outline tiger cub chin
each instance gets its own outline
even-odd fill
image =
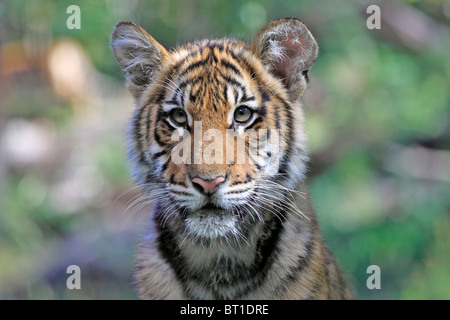
[[[318,56],[318,45],[306,26],[297,19],[281,19],[270,23],[248,44],[234,39],[202,40],[167,50],[142,28],[131,22],[121,22],[116,25],[111,38],[111,47],[115,57],[125,72],[128,87],[138,105],[131,119],[129,134],[129,156],[135,181],[153,204],[146,233],[138,250],[136,278],[140,299],[351,299],[352,295],[347,287],[340,269],[322,238],[304,181],[308,157],[306,144],[305,121],[299,101],[306,88],[308,80],[307,74]]]

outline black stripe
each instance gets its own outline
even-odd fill
[[[267,110],[266,105],[263,104],[257,111],[257,113],[261,116],[265,116],[267,114]]]
[[[168,122],[167,118],[164,118],[162,121],[162,123],[166,125],[167,127],[173,129],[177,129],[172,125],[171,125],[169,121]],[[171,135],[172,134],[163,128],[162,131],[163,134],[167,135]]]
[[[139,110],[138,110],[135,116],[133,123],[134,128],[133,133],[136,143],[137,151],[139,154],[139,160],[138,160],[140,164],[149,164],[145,156],[145,154],[143,150],[142,136],[141,131],[141,123],[143,114],[147,107],[143,107]]]
[[[161,209],[159,208],[156,209],[155,219],[158,230],[159,235],[157,241],[159,251],[164,259],[173,269],[177,278],[180,280],[181,284],[185,287],[185,282],[187,279],[187,274],[183,271],[187,270],[185,269],[186,263],[184,258],[178,245],[175,240],[175,237],[169,229],[161,224],[163,218]]]
[[[204,80],[204,76],[202,75],[195,78],[192,78],[188,80],[187,80],[191,85],[192,87],[199,83],[202,83]]]
[[[172,174],[170,177],[169,182],[170,184],[177,185],[185,187],[187,187],[185,183],[183,182],[178,182],[174,180],[175,174]]]
[[[167,160],[163,165],[161,169],[161,172],[165,172],[166,171],[171,160],[171,159],[170,155]]]
[[[209,49],[210,47],[210,55],[215,63],[217,64],[218,63],[218,59],[215,54],[214,51],[214,46],[210,46]]]
[[[297,261],[295,265],[292,266],[288,269],[287,276],[281,280],[279,285],[275,288],[274,293],[279,294],[286,291],[286,287],[291,283],[298,278],[299,273],[308,269],[311,264],[313,251],[315,246],[315,239],[313,238],[308,241],[305,245],[305,254],[297,257]]]
[[[161,151],[157,153],[152,156],[152,159],[155,160],[160,157],[166,154],[166,151],[164,150],[162,151]]]
[[[228,87],[225,83],[224,88],[224,98],[226,102],[228,98],[227,96],[228,88]]]
[[[261,275],[261,282],[267,275],[269,269],[275,260],[278,254],[279,249],[278,245],[280,238],[281,233],[283,229],[283,225],[284,219],[279,219],[274,217],[270,224],[266,224],[263,234],[270,234],[265,240],[261,239],[258,241],[257,254],[257,260],[255,264],[256,268]]]
[[[279,130],[281,129],[281,124],[280,119],[278,106],[276,104],[275,109],[275,121],[276,129]]]
[[[282,158],[280,162],[282,163],[278,171],[281,175],[281,179],[288,179],[289,177],[287,174],[289,164],[290,164],[292,153],[292,147],[293,143],[287,143],[287,148],[285,151],[284,157]],[[287,136],[288,134],[287,140],[288,142],[292,142],[293,140],[294,131],[293,126],[293,120],[291,106],[286,102],[284,102],[284,106],[286,111],[289,113],[287,117],[287,122],[288,120],[287,127],[288,131]]]
[[[176,190],[172,190],[169,192],[182,196],[192,196],[192,194],[189,194],[191,193]]]
[[[232,194],[237,194],[244,193],[250,190],[251,190],[251,188],[247,188],[247,189],[236,191],[230,191],[225,193],[225,195]],[[228,200],[230,200],[229,198]]]
[[[157,130],[157,128],[155,128],[154,133],[155,142],[160,146],[161,146],[161,147],[165,145],[163,141],[162,141],[160,136]]]
[[[239,65],[245,67],[252,77],[256,74],[256,72],[255,70],[246,59],[245,57],[240,56],[236,55],[233,51],[229,50],[227,50],[227,53],[236,61],[237,61]],[[258,80],[257,82],[260,84],[260,83]]]
[[[165,101],[165,104],[177,105],[179,104],[177,100],[176,101],[176,97],[173,97],[171,100]]]
[[[245,95],[245,96],[241,98],[240,103],[245,103],[250,101],[254,101],[255,99],[255,97],[254,96],[248,97]]]
[[[270,98],[267,92],[266,91],[261,89],[261,91],[260,89],[262,103],[270,101]]]
[[[239,74],[240,76],[241,73],[236,66],[235,66],[231,63],[223,59],[220,62],[220,64],[226,68],[231,70],[237,74]]]
[[[250,129],[254,127],[256,124],[260,123],[264,122],[263,121],[262,117],[259,117],[255,119],[252,124],[251,124],[245,129]]]
[[[244,94],[245,92],[245,88],[243,84],[238,81],[238,80],[222,74],[219,70],[218,72],[219,74],[223,79],[223,80],[241,89]]]
[[[209,62],[209,58],[208,57],[204,59],[191,64],[187,67],[180,73],[179,78],[183,77],[183,76],[192,71],[198,68],[202,67],[208,63]]]
[[[260,239],[257,244],[256,255],[254,262],[250,268],[250,269],[247,268],[248,279],[253,280],[246,286],[237,292],[233,297],[233,299],[238,299],[259,288],[266,278],[270,268],[277,258],[279,247],[280,236],[283,228],[284,217],[280,219],[273,217],[273,219],[265,224],[262,233],[265,236]]]
[[[151,171],[148,171],[147,175],[145,179],[145,183],[151,183],[155,181],[158,181],[158,177]]]
[[[165,98],[166,88],[163,88],[160,92],[155,102],[157,104],[161,104],[164,100]],[[151,96],[150,101],[152,98]]]

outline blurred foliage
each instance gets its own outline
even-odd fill
[[[20,65],[20,54],[5,55],[19,45],[25,53],[26,66],[1,75],[0,102],[0,298],[136,298],[132,285],[133,255],[143,223],[139,218],[123,215],[126,206],[135,205],[125,160],[125,127],[132,108],[131,98],[127,107],[111,96],[122,88],[120,70],[109,51],[109,38],[114,25],[121,20],[131,20],[141,25],[166,47],[201,38],[231,36],[248,41],[271,19],[295,16],[306,22],[319,42],[320,55],[312,71],[310,88],[304,99],[312,157],[310,179],[312,198],[326,239],[346,273],[358,299],[450,299],[450,179],[449,146],[450,101],[449,80],[450,76],[449,41],[450,1],[412,1],[396,2],[405,14],[424,19],[425,31],[439,29],[436,33],[422,35],[424,46],[411,46],[383,20],[382,30],[369,30],[366,26],[365,1],[287,0],[240,1],[236,0],[132,1],[75,1],[81,9],[81,30],[68,30],[66,9],[71,2],[14,0],[0,3],[0,40],[4,66]],[[68,39],[80,44],[98,77],[101,97],[96,118],[87,111],[92,101],[77,97],[68,98],[57,93],[40,61],[46,57],[47,49],[62,39]],[[40,137],[50,151],[55,145],[56,151],[35,162],[7,156],[24,141],[15,139],[15,133],[29,132],[32,138]],[[83,265],[83,290],[71,292],[65,288],[65,268],[70,264]],[[380,266],[382,274],[382,290],[371,290],[366,287],[367,267],[373,264]]]

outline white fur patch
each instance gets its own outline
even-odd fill
[[[238,231],[236,227],[237,221],[236,216],[229,214],[214,214],[195,214],[191,215],[185,220],[186,226],[189,232],[195,238],[197,237],[210,239],[235,237],[237,235]]]

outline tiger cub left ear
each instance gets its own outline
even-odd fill
[[[292,18],[290,19],[282,19],[271,22],[261,30],[251,43],[251,49],[255,55],[259,58],[270,73],[281,80],[288,91],[289,97],[292,101],[297,100],[303,93],[307,84],[307,73],[314,63],[318,54],[318,45],[314,38],[306,26],[299,20]]]
[[[136,100],[140,99],[147,86],[155,80],[158,73],[169,55],[164,47],[160,44],[141,27],[133,22],[125,21],[121,21],[114,28],[111,38],[111,48],[116,59],[126,74],[128,89],[132,93]]]

